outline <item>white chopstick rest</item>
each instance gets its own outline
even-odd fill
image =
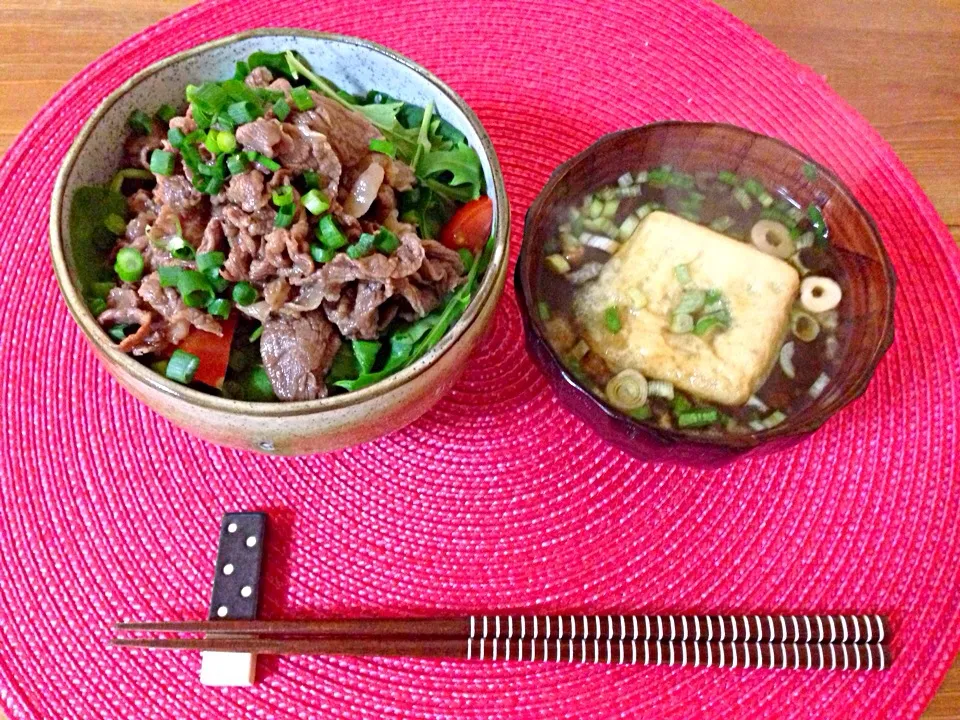
[[[265,513],[228,513],[223,516],[209,613],[209,619],[256,620],[266,519]],[[255,684],[257,655],[253,653],[239,652],[201,651],[200,683],[207,686],[220,687],[249,686]]]

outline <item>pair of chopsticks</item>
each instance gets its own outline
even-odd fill
[[[889,627],[881,616],[675,616],[617,615],[493,616],[426,619],[352,619],[261,621],[220,620],[191,622],[119,623],[114,627],[118,633],[200,634],[204,637],[117,637],[111,641],[114,646],[159,649],[198,650],[287,655],[301,654],[588,663],[847,670],[883,670],[889,666]]]

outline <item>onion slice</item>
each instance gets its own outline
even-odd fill
[[[376,198],[380,187],[383,182],[385,174],[384,168],[379,163],[372,163],[360,175],[355,182],[344,207],[346,213],[358,218],[363,216],[370,208]]]

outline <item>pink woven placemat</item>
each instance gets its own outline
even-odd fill
[[[0,375],[4,383],[0,464],[0,702],[12,718],[418,717],[423,718],[728,717],[841,718],[917,716],[932,695],[960,641],[960,568],[958,438],[960,353],[960,257],[927,199],[885,143],[812,72],[795,64],[723,10],[694,0],[617,0],[588,6],[568,1],[375,0],[366,4],[253,0],[204,3],[121,44],[80,74],[40,112],[0,164]],[[555,166],[606,131],[666,118],[730,121],[785,139],[836,169],[876,219],[898,272],[897,339],[865,397],[789,453],[706,471],[640,463],[607,446],[561,408],[523,350],[516,300],[508,286],[490,333],[455,390],[419,422],[382,440],[333,455],[278,460],[209,446],[179,431],[128,397],[98,366],[58,296],[46,252],[47,202],[58,166],[73,137],[98,100],[139,69],[159,58],[217,36],[265,24],[297,25],[364,36],[393,47],[436,71],[475,108],[499,151],[514,215],[514,256],[526,208]],[[198,685],[198,654],[119,652],[106,647],[110,624],[119,619],[190,619],[206,612],[220,513],[240,508],[273,512],[262,613],[267,617],[336,614],[433,614],[485,610],[698,612],[885,612],[895,624],[895,666],[885,674],[823,673],[304,658],[261,661],[261,683],[249,690],[215,690]]]

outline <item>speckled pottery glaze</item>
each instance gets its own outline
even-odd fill
[[[474,112],[447,86],[427,70],[389,49],[357,38],[292,29],[256,29],[208,43],[165,59],[139,72],[104,100],[86,123],[65,158],[52,195],[50,235],[53,264],[60,290],[72,315],[108,372],[131,394],[180,427],[213,443],[274,454],[307,454],[330,451],[365,442],[403,427],[430,409],[455,382],[490,321],[504,286],[508,259],[509,211],[500,167],[491,143]],[[273,52],[295,48],[321,73],[349,92],[362,93],[375,87],[413,104],[424,105],[432,99],[438,113],[461,131],[480,156],[488,193],[493,201],[496,246],[491,263],[470,306],[437,346],[408,368],[363,390],[321,400],[287,403],[251,403],[215,397],[172,382],[119,350],[86,307],[77,280],[77,267],[86,260],[73,254],[68,230],[72,196],[78,186],[108,182],[120,165],[127,118],[134,108],[181,103],[185,85],[233,75],[235,63],[257,50]]]

